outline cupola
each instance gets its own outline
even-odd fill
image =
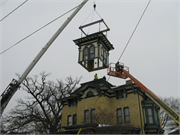
[[[75,44],[79,47],[79,50],[78,63],[82,66],[87,70],[89,71],[89,72],[107,68],[109,63],[109,51],[114,49],[113,45],[110,42],[107,38],[107,37],[104,33],[110,30],[106,24],[105,23],[103,19],[101,19],[101,20],[90,23],[79,27],[79,28],[85,36],[78,39],[73,40]],[[103,23],[106,27],[108,29],[102,30],[99,29],[99,31],[91,34],[88,34],[83,31],[83,28],[88,27],[98,23]]]

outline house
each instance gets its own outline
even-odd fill
[[[161,120],[159,111],[160,109],[154,102],[149,99],[139,87],[130,80],[126,81],[126,84],[116,87],[102,78],[84,83],[82,83],[80,87],[72,93],[68,97],[57,100],[63,104],[61,124],[62,128],[60,133],[64,134],[69,133],[77,134],[81,128],[80,134],[92,133],[93,134],[134,134],[132,133],[139,134],[161,134],[165,131],[161,127]]]

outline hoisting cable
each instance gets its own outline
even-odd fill
[[[0,20],[0,22],[10,15],[11,14],[21,6],[27,2],[29,0],[27,0],[25,1],[12,11]]]
[[[132,34],[131,35],[131,36],[126,45],[119,59],[117,60],[119,61],[123,54],[126,48],[134,33],[142,18],[147,8],[151,1],[152,0],[149,0],[149,1],[145,9],[138,22]],[[98,97],[95,102],[93,106],[94,107],[96,103],[99,98],[100,97]],[[111,76],[109,76],[109,77],[105,84],[106,85],[109,80]]]
[[[92,11],[89,15],[80,26],[82,26],[84,23],[94,11]]]
[[[75,9],[81,5],[81,4],[77,6],[68,11],[55,19],[43,26],[32,33],[22,39],[13,45],[1,52],[0,55],[1,55],[7,51],[21,42],[34,34],[47,26],[53,22],[57,20],[65,15]]]
[[[102,19],[102,18],[99,14],[96,9],[96,5],[94,1],[93,4],[93,10],[88,16],[85,20],[80,26],[82,26],[88,18],[92,15],[91,21],[89,22],[92,22],[94,15],[94,13],[97,13],[98,16]],[[88,35],[91,27],[89,27],[87,31],[87,35]]]
[[[92,22],[94,15],[94,11],[91,19],[91,23]],[[87,34],[88,36],[89,34],[89,32],[91,27],[89,27]],[[94,10],[95,10],[95,9],[94,8]]]
[[[95,11],[101,19],[102,19],[102,18],[97,11],[96,9]]]
[[[151,1],[152,0],[149,0],[149,1],[144,11],[143,12],[143,13],[140,18],[136,26],[129,39],[125,47],[118,60],[119,62],[121,58],[129,43],[137,28],[143,16],[146,11],[146,10],[148,7]]]

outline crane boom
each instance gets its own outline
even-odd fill
[[[126,75],[137,85],[144,91],[147,97],[148,97],[161,108],[173,119],[175,123],[179,125],[179,117],[178,113],[177,113],[172,109],[165,103],[159,98],[150,90],[148,89],[135,78],[125,70],[123,69],[124,74]]]
[[[72,19],[85,4],[88,0],[84,0],[71,15],[62,25],[52,37],[48,42],[42,49],[35,58],[30,64],[23,74],[21,76],[18,81],[14,79],[12,81],[1,95],[0,99],[1,101],[1,116],[8,103],[14,94],[20,86],[20,85],[27,76],[32,69],[43,55],[51,45],[54,41],[59,35]]]
[[[123,65],[125,64],[121,63],[121,64],[123,67],[124,68],[120,70],[122,71],[116,71],[116,68],[111,66],[111,65],[115,63],[110,63],[109,66],[108,71],[108,75],[121,78],[126,79],[128,77],[138,86],[144,91],[146,96],[148,97],[161,108],[174,120],[174,123],[179,125],[179,114],[176,112],[165,103],[159,98],[150,90],[146,87],[139,81],[135,78],[129,73],[129,68]]]

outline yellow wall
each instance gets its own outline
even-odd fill
[[[115,123],[117,124],[117,118],[116,111],[119,107],[120,108],[122,109],[122,113],[123,123],[124,125],[124,109],[125,107],[129,107],[130,119],[130,125],[135,126],[142,128],[142,129],[140,132],[140,134],[145,134],[144,128],[145,124],[144,119],[145,114],[144,114],[141,102],[143,99],[144,98],[136,93],[127,94],[127,98],[118,99],[117,101],[116,97],[110,98],[106,96],[99,97],[99,96],[92,97],[86,98],[84,97],[86,97],[86,93],[90,90],[94,92],[95,96],[96,95],[98,94],[96,90],[97,89],[93,89],[89,88],[84,93],[82,97],[83,99],[80,101],[78,101],[77,106],[73,107],[68,107],[68,105],[66,105],[63,107],[62,118],[62,126],[67,126],[67,119],[68,115],[71,115],[73,118],[73,114],[77,114],[77,124],[81,124],[84,123],[84,112],[85,110],[89,110],[89,115],[91,111],[91,109],[95,108],[96,109],[96,113],[98,113],[98,109],[99,107],[103,108],[107,108],[107,109],[112,111],[115,115],[114,116]],[[161,127],[161,123],[160,121],[160,125]],[[160,119],[160,114],[159,117]],[[89,121],[90,123],[90,118]]]
[[[70,115],[77,114],[77,124],[82,124],[84,120],[84,111],[87,110],[90,112],[92,108],[95,108],[97,111],[98,109],[98,107],[105,108],[109,108],[109,110],[112,110],[116,115],[116,109],[121,108],[122,110],[122,117],[124,122],[124,107],[129,107],[130,115],[130,124],[132,125],[141,127],[140,115],[139,110],[139,105],[137,92],[136,94],[132,93],[127,95],[127,98],[125,98],[117,100],[116,97],[110,98],[105,96],[99,97],[97,96],[84,99],[78,102],[76,107],[68,107],[68,105],[66,105],[63,107],[62,120],[62,126],[67,126],[67,116]],[[83,97],[85,97],[87,91],[88,93],[89,89],[84,93]],[[96,90],[90,89],[95,92],[95,96],[97,94]],[[95,106],[93,107],[93,106],[95,102],[96,102]],[[139,99],[142,100],[142,98]],[[143,117],[143,112],[142,115]],[[98,98],[98,100],[96,99]],[[97,103],[96,101],[97,100]],[[141,101],[140,102],[141,104]],[[142,112],[142,109],[141,110]]]

